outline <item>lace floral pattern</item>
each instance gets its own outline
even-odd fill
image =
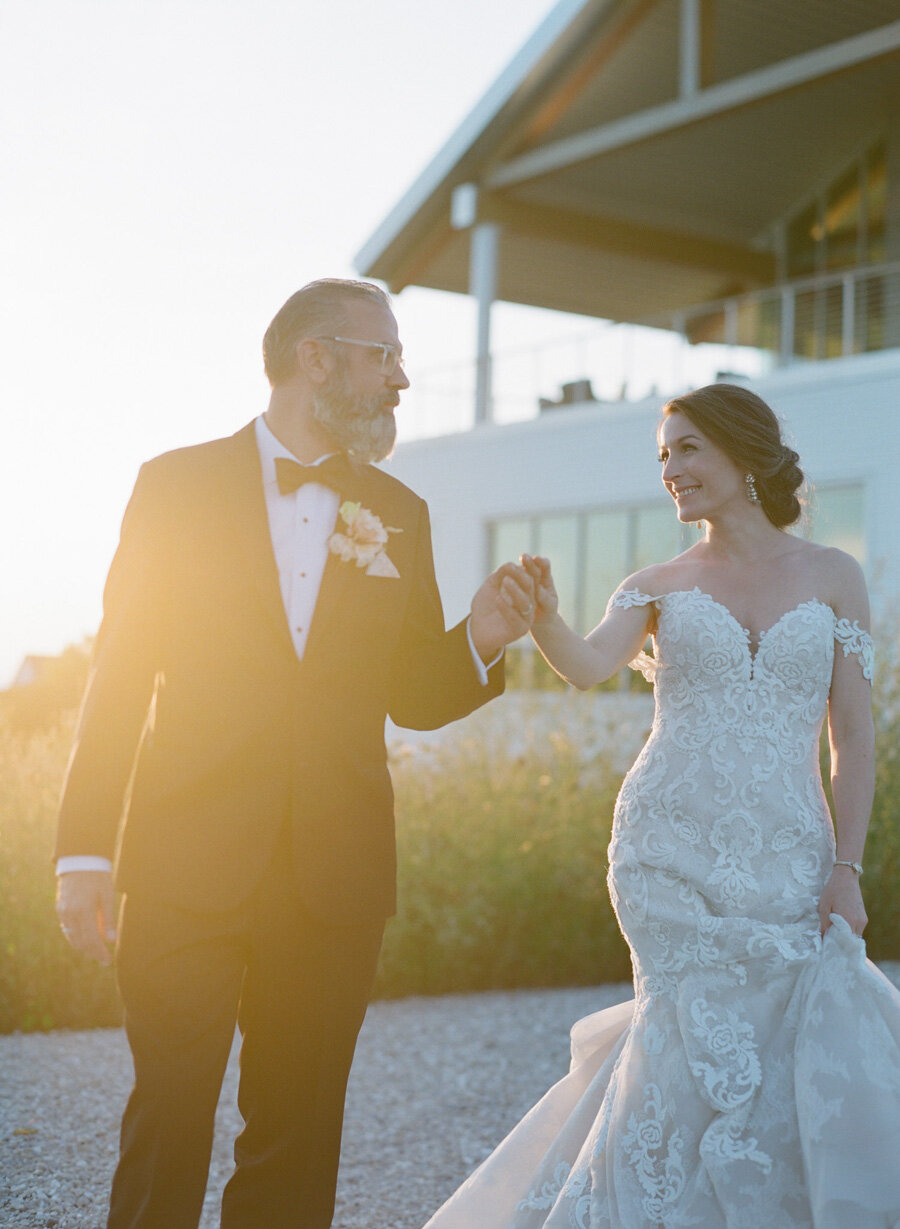
[[[649,1084],[643,1090],[644,1099],[640,1117],[633,1112],[629,1118],[627,1133],[623,1136],[621,1146],[637,1177],[642,1191],[641,1203],[645,1216],[652,1222],[660,1221],[677,1201],[685,1186],[685,1173],[682,1157],[684,1144],[680,1130],[666,1131],[665,1120],[672,1114],[657,1085]]]
[[[838,619],[835,625],[835,640],[841,645],[844,656],[853,655],[859,660],[864,677],[871,683],[874,677],[874,642],[870,634],[861,628],[857,621],[851,622],[846,619]]]
[[[837,645],[872,680],[871,637],[814,598],[788,611],[754,643],[726,608],[697,588],[654,596],[631,590],[614,594],[614,606],[656,605],[654,656],[642,655],[634,664],[654,679],[655,711],[651,735],[623,783],[616,805],[609,854],[610,896],[632,953],[636,999],[629,1022],[604,1011],[577,1024],[572,1073],[554,1088],[431,1223],[427,1229],[754,1229],[765,1223],[784,1229],[900,1228],[900,1171],[893,1154],[900,1131],[900,996],[865,958],[864,946],[839,916],[822,938],[816,906],[834,858],[833,832],[819,774],[818,748]],[[542,1163],[535,1155],[536,1140],[553,1140]]]

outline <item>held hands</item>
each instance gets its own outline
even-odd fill
[[[518,639],[529,631],[535,614],[535,592],[533,580],[524,567],[511,563],[505,563],[488,577],[473,597],[471,607],[470,631],[474,647],[485,663],[491,662],[505,646]]]
[[[115,941],[115,893],[110,872],[101,870],[68,872],[57,877],[57,890],[56,909],[63,935],[72,947],[96,960],[103,965],[110,965],[112,958],[109,946]]]
[[[830,926],[830,914],[838,914],[846,920],[854,934],[862,936],[868,920],[861,893],[858,877],[851,867],[835,866],[822,894],[818,909],[820,924],[820,930],[823,935]]]
[[[550,621],[558,612],[559,598],[552,578],[550,560],[544,557],[533,557],[524,553],[520,558],[521,565],[530,577],[534,586],[536,607],[533,621],[534,625]]]

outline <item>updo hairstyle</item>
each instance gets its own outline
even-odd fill
[[[662,409],[663,416],[682,412],[701,433],[724,452],[742,472],[752,474],[761,506],[771,523],[781,529],[793,524],[800,518],[803,508],[796,494],[805,479],[798,465],[799,454],[783,443],[779,421],[770,407],[758,396],[744,387],[718,382],[671,399]]]

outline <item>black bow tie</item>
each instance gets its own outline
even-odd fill
[[[348,464],[345,454],[339,453],[327,458],[319,464],[305,465],[285,457],[276,457],[275,462],[276,478],[280,493],[284,495],[292,493],[305,483],[314,482],[327,486],[340,493],[348,473]]]

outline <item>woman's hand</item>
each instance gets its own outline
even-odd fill
[[[823,935],[830,925],[830,913],[838,914],[846,920],[854,934],[862,936],[868,920],[863,901],[858,876],[851,867],[841,865],[834,867],[830,878],[825,886],[819,905],[820,930]]]
[[[536,606],[533,623],[538,624],[550,621],[558,612],[559,598],[552,578],[550,560],[544,557],[533,557],[524,553],[520,558],[521,563],[528,573],[534,584]]]

